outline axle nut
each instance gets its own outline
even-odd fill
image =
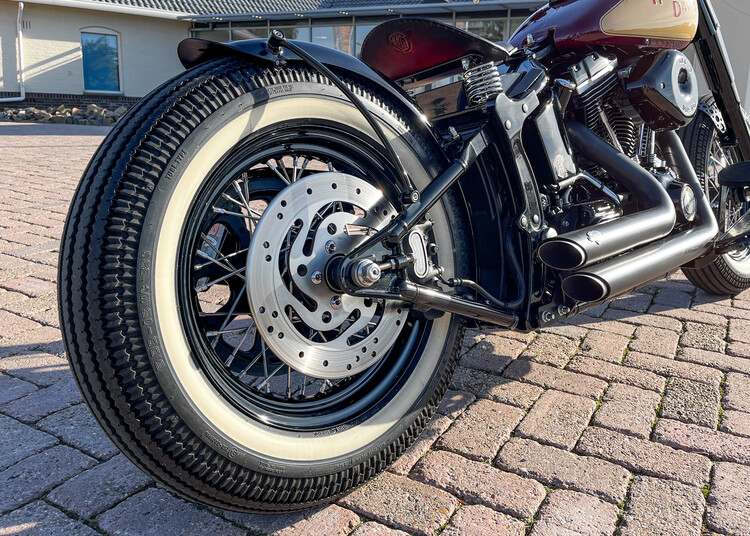
[[[350,273],[353,282],[360,287],[369,287],[376,283],[380,279],[381,275],[380,267],[373,261],[369,259],[363,259],[353,265]]]

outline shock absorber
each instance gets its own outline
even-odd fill
[[[495,63],[490,62],[467,69],[463,75],[464,87],[466,91],[469,102],[473,105],[482,105],[502,92],[503,89],[500,75]]]

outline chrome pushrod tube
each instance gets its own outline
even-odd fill
[[[575,151],[604,169],[631,192],[644,209],[620,218],[563,234],[542,243],[538,251],[541,260],[550,267],[566,271],[576,270],[634,248],[662,238],[672,232],[676,219],[675,207],[665,189],[653,175],[583,125],[574,121],[566,121],[566,129],[572,146]]]
[[[708,199],[704,193],[690,161],[680,139],[674,131],[670,131],[657,134],[657,142],[666,161],[678,174],[681,180],[689,185],[695,191],[697,204],[697,225],[672,237],[663,239],[599,264],[584,269],[565,278],[563,282],[563,291],[570,297],[579,302],[598,302],[613,298],[662,278],[672,271],[710,252],[719,229]]]

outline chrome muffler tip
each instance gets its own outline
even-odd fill
[[[570,271],[578,269],[584,266],[587,262],[587,253],[584,248],[575,242],[567,240],[563,238],[554,238],[544,242],[539,247],[538,254],[543,263],[552,268],[563,271]]]
[[[563,292],[569,297],[578,302],[597,302],[606,299],[610,293],[609,285],[602,279],[594,275],[586,273],[575,273],[565,278],[562,283]]]

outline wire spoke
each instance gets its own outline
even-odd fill
[[[199,292],[208,288],[215,284],[219,283],[233,276],[237,276],[244,281],[245,277],[242,273],[245,269],[244,267],[235,270],[229,273],[214,280],[199,286],[195,288],[195,292]]]

